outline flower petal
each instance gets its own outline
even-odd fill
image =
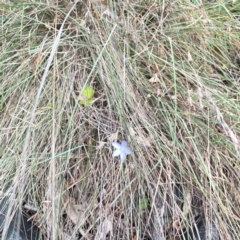
[[[116,142],[112,142],[112,146],[117,149],[119,149],[121,146],[122,145]]]
[[[126,159],[126,153],[125,152],[121,152],[120,157],[120,158],[123,163]]]
[[[123,147],[127,147],[127,142],[126,141],[122,141],[121,146]]]
[[[120,155],[121,155],[121,153],[120,149],[118,149],[114,151],[112,156],[115,157],[116,157]]]
[[[127,155],[132,154],[132,150],[128,147],[127,146],[124,150],[125,154]]]

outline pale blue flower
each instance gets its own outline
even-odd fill
[[[132,152],[130,148],[128,146],[126,141],[122,141],[122,143],[121,144],[116,142],[113,142],[112,145],[116,150],[113,153],[113,157],[121,156],[120,157],[121,161],[124,162],[126,159],[127,155],[132,154]]]

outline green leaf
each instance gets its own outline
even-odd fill
[[[94,98],[93,97],[95,92],[94,89],[89,86],[87,87],[83,90],[81,97],[80,95],[80,99],[79,104],[84,105],[86,107],[88,107],[92,105],[94,101]]]
[[[149,199],[147,198],[143,198],[145,199],[140,199],[140,207],[143,211],[144,210],[148,207],[149,201]]]
[[[83,91],[82,95],[86,97],[87,99],[91,99],[93,96],[95,92],[94,89],[88,86],[89,87],[86,87]]]
[[[89,99],[84,101],[79,101],[80,104],[85,106],[86,107],[91,106],[93,102],[93,99]]]

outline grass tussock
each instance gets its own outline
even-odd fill
[[[239,216],[240,130],[239,120],[240,112],[240,88],[239,81],[240,53],[240,3],[236,1],[131,1],[109,1],[108,8],[97,1],[42,1],[36,2],[0,3],[1,18],[0,119],[0,170],[1,194],[10,196],[14,200],[12,207],[14,211],[19,208],[37,224],[47,239],[183,239],[202,220],[205,224],[206,236],[216,235],[220,239],[238,239],[240,232]],[[122,165],[119,159],[113,159],[111,142],[126,140],[134,153]],[[79,103],[86,86],[90,86],[95,92],[90,107]]]

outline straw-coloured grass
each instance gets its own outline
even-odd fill
[[[215,234],[219,239],[238,239],[240,232],[239,225],[239,162],[240,156],[239,139],[240,93],[239,76],[240,58],[239,54],[240,6],[239,1],[222,1],[198,3],[194,1],[109,1],[109,8],[98,1],[45,1],[40,2],[12,3],[1,3],[1,45],[0,124],[0,176],[2,195],[12,196],[14,210],[19,208],[28,213],[47,239],[179,239],[191,231],[198,218],[206,224],[207,236]],[[111,142],[126,140],[133,152],[124,163],[112,158],[113,149]],[[95,91],[92,106],[80,105],[80,99],[88,85]]]

